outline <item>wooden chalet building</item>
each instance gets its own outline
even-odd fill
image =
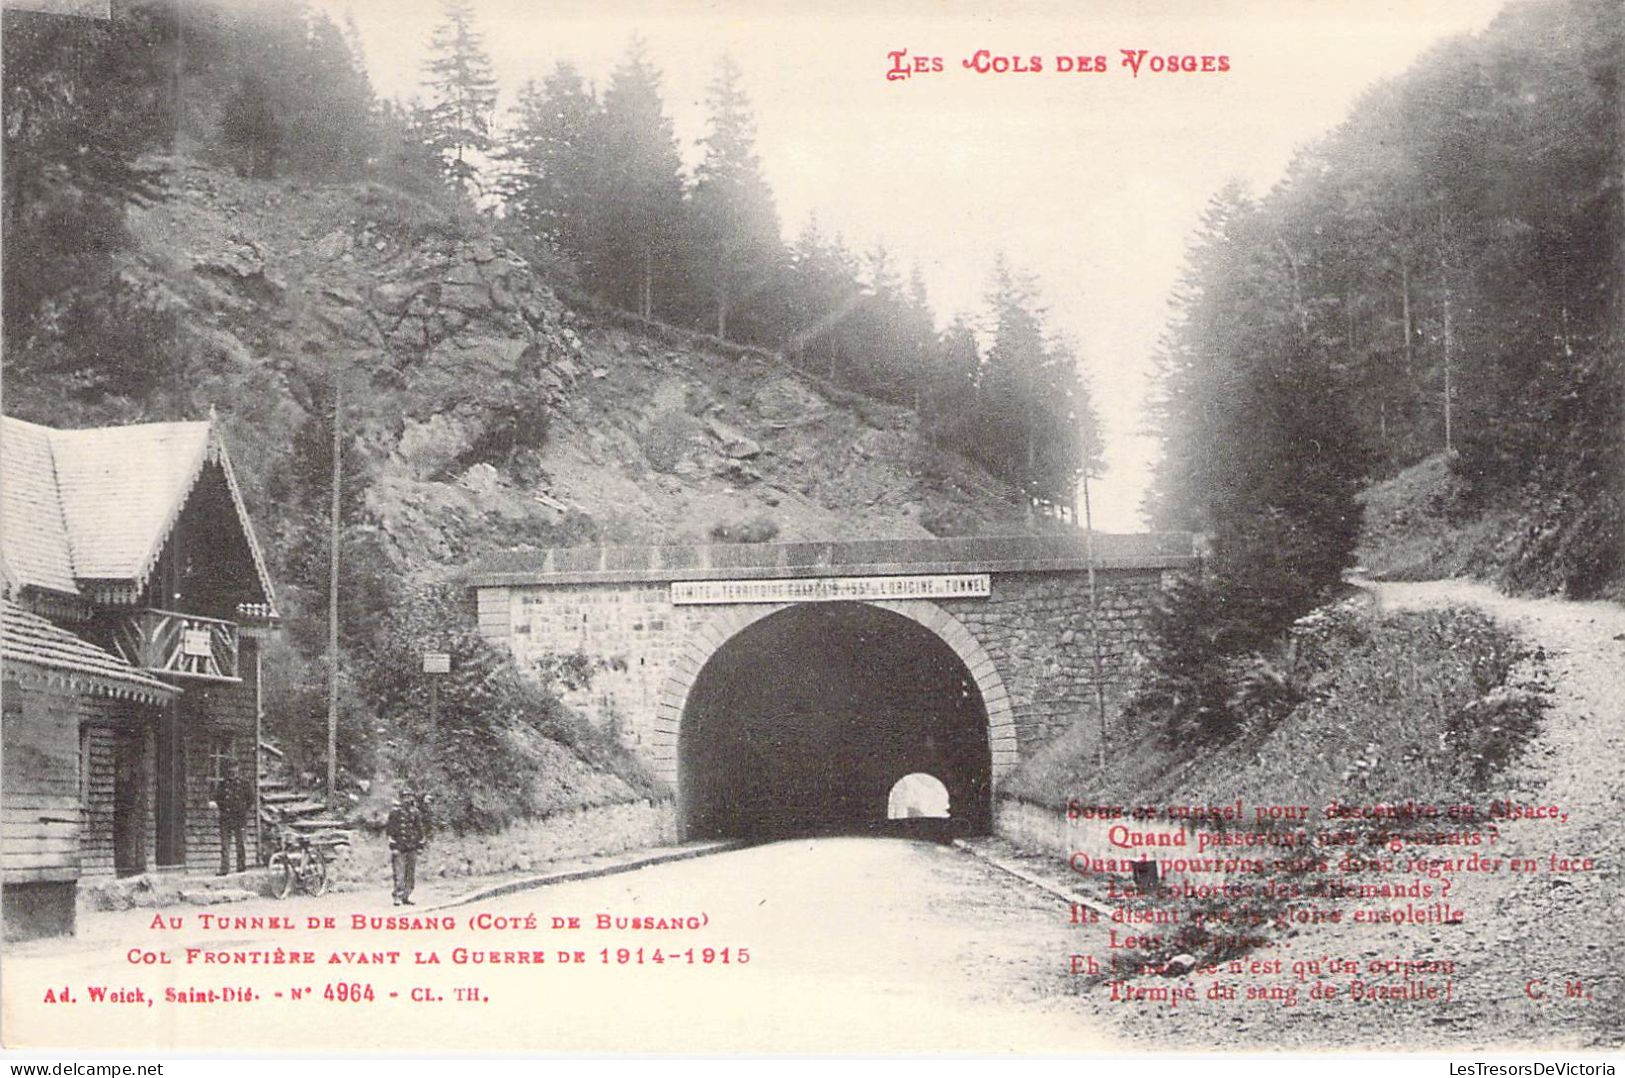
[[[0,710],[0,862],[6,935],[15,938],[72,932],[78,880],[159,871],[215,871],[219,862],[218,823],[208,801],[227,760],[236,759],[247,777],[255,774],[260,700],[259,643],[276,618],[272,586],[216,424],[212,420],[64,431],[7,418],[0,420]],[[251,828],[250,861],[258,859]]]

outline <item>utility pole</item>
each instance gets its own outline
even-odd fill
[[[1103,770],[1106,762],[1107,721],[1103,679],[1103,658],[1096,579],[1096,553],[1089,485],[1089,474],[1086,466],[1082,475],[1084,512],[1088,563],[1087,578],[1090,612],[1090,628],[1093,648],[1094,684],[1099,732],[1097,760]]]
[[[257,690],[254,695],[255,703],[254,759],[254,836],[256,855],[262,864],[269,855],[264,842],[264,826],[262,796],[262,786],[264,708],[263,693]],[[263,640],[258,640],[254,650],[255,660],[255,686],[263,686]]]
[[[1441,253],[1441,269],[1443,280],[1443,311],[1444,385],[1444,425],[1445,447],[1447,456],[1453,453],[1453,376],[1452,365],[1453,335],[1450,251],[1446,231],[1445,213],[1442,205],[1439,214],[1439,230]]]
[[[327,757],[326,792],[330,806],[336,796],[336,762],[338,706],[338,611],[341,523],[341,500],[342,468],[341,441],[342,390],[339,375],[335,368],[333,387],[330,562],[329,584]]]

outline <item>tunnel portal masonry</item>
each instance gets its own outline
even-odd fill
[[[863,793],[883,821],[892,784],[914,770],[935,774],[955,791],[953,814],[958,818],[968,789],[984,804],[1018,761],[1094,707],[1095,654],[1090,614],[1089,549],[1082,532],[1048,536],[633,548],[567,548],[496,555],[471,572],[482,634],[529,670],[553,656],[583,652],[598,664],[591,683],[566,698],[595,721],[616,724],[625,743],[678,792],[679,805],[693,833],[692,795],[706,753],[693,744],[700,735],[771,767],[795,755],[805,784],[830,802]],[[1159,592],[1197,564],[1189,534],[1096,536],[1094,564],[1104,689],[1113,697],[1125,686],[1149,631],[1149,617]],[[816,720],[821,694],[839,696],[853,714],[838,722],[826,714],[821,743],[794,734]],[[752,711],[753,734],[728,733],[717,708]],[[894,752],[898,771],[888,775],[862,752]],[[982,770],[981,785],[940,771],[943,766]],[[852,789],[853,768],[876,772],[865,779],[878,793]],[[869,683],[874,701],[853,696],[858,682]],[[886,678],[864,676],[877,662],[887,665]],[[881,739],[863,748],[848,743],[860,735]],[[975,751],[965,738],[974,722]]]

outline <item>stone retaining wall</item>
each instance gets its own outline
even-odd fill
[[[1223,872],[1191,871],[1183,862],[1193,859],[1259,856],[1259,851],[1248,847],[1201,849],[1201,830],[1193,822],[1161,820],[1142,821],[1124,818],[1069,817],[1066,809],[1006,796],[995,800],[994,833],[1028,850],[1055,857],[1057,865],[1070,867],[1081,879],[1111,875],[1126,879],[1134,875],[1129,861],[1155,861],[1159,867],[1158,878],[1165,883],[1220,884],[1235,877]],[[1113,842],[1113,828],[1125,828],[1158,844],[1136,847]],[[1113,868],[1100,869],[1101,862],[1113,864]],[[1278,856],[1273,850],[1263,856]]]
[[[517,821],[501,831],[487,835],[438,833],[418,859],[418,879],[480,876],[533,871],[563,860],[671,844],[678,838],[674,802],[641,800]],[[350,852],[334,864],[334,882],[343,889],[386,885],[392,877],[387,842],[383,835],[359,834]]]
[[[1018,742],[1024,756],[1094,709],[1095,662],[1087,573],[1021,572],[995,575],[989,598],[940,601],[941,607],[964,625],[994,660],[1011,699]],[[1109,703],[1129,686],[1148,635],[1150,614],[1164,584],[1162,571],[1116,569],[1097,572],[1102,668]]]

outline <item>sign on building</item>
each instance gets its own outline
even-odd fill
[[[211,634],[207,628],[188,628],[183,630],[182,637],[182,655],[189,657],[212,657],[213,653]]]

